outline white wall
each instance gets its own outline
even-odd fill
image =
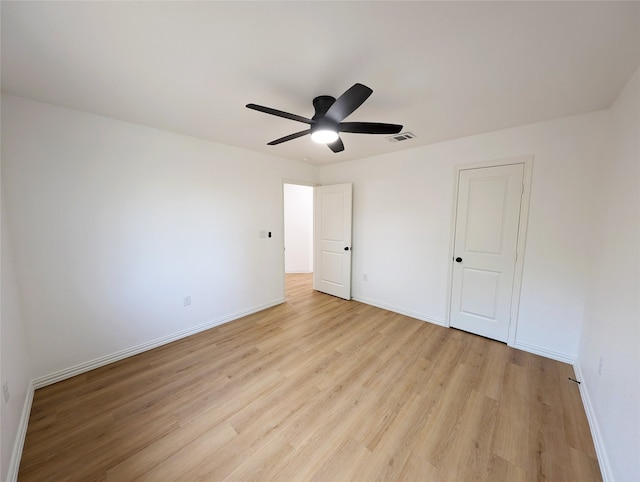
[[[579,354],[579,365],[583,380],[583,384],[597,429],[597,435],[605,448],[609,467],[605,467],[611,481],[640,481],[640,194],[640,70],[637,70],[611,109],[611,147],[598,173],[596,218],[592,235],[595,241],[587,307]],[[599,373],[600,359],[603,364]]]
[[[15,474],[10,478],[7,476],[16,441],[20,444],[24,433],[17,437],[20,430],[26,428],[20,424],[26,421],[28,414],[22,419],[25,402],[31,400],[31,378],[30,365],[26,338],[23,328],[19,296],[14,267],[11,243],[6,216],[5,203],[1,204],[1,268],[0,351],[1,355],[0,366],[1,380],[3,384],[7,382],[9,387],[10,397],[8,403],[4,402],[4,397],[0,396],[1,409],[0,414],[1,437],[0,444],[0,480],[11,480]]]
[[[588,272],[595,173],[606,142],[607,111],[594,113],[480,135],[322,168],[320,174],[321,184],[354,182],[353,297],[436,323],[444,323],[448,309],[447,290],[449,271],[455,165],[527,155],[534,155],[532,190],[516,345],[558,359],[574,361],[577,353],[585,301],[586,276]],[[368,274],[368,281],[363,281],[363,274]]]
[[[309,186],[290,184],[284,184],[284,218],[285,228],[284,232],[285,252],[285,273],[311,273],[313,269],[313,187]]]
[[[2,95],[3,175],[19,285],[25,287],[23,313],[35,379],[209,323],[226,320],[283,300],[283,225],[282,178],[313,182],[313,170],[310,166],[180,135],[9,96]],[[273,231],[273,237],[260,239],[259,230]],[[183,296],[192,297],[192,306],[183,307]]]

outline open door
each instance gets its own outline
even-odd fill
[[[315,187],[314,207],[314,289],[332,295],[349,300],[351,299],[351,247],[352,225],[352,183]]]

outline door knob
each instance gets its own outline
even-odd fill
[[[344,247],[345,252],[346,251],[349,251],[350,249],[350,247]]]
[[[461,257],[457,257],[456,256],[455,261],[459,263],[462,262],[462,258]]]

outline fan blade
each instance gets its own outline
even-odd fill
[[[335,153],[336,153],[340,152],[344,150],[344,145],[341,139],[339,137],[337,140],[332,143],[327,144],[328,147]]]
[[[246,105],[247,108],[262,112],[276,116],[285,118],[301,122],[308,124],[312,124],[314,122],[312,120],[304,117],[271,108],[251,103]]]
[[[354,133],[371,134],[394,134],[398,133],[402,130],[403,126],[401,125],[382,123],[368,122],[347,122],[339,124],[339,131],[342,132]]]
[[[336,122],[340,122],[357,109],[373,92],[370,88],[358,83],[356,83],[336,100],[327,111],[324,116]]]
[[[303,136],[310,133],[311,131],[310,129],[306,129],[308,130],[301,131],[275,140],[268,143],[267,145],[275,145],[295,139]]]

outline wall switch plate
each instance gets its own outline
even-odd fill
[[[367,274],[363,274],[363,281],[368,281],[368,276]]]
[[[2,386],[3,394],[4,399],[5,403],[8,403],[10,398],[10,394],[9,390],[8,381],[5,381]]]
[[[191,296],[185,296],[183,299],[183,305],[186,307],[191,305]]]
[[[603,362],[603,357],[600,357],[599,361],[598,370],[598,374],[600,375],[602,374]]]

